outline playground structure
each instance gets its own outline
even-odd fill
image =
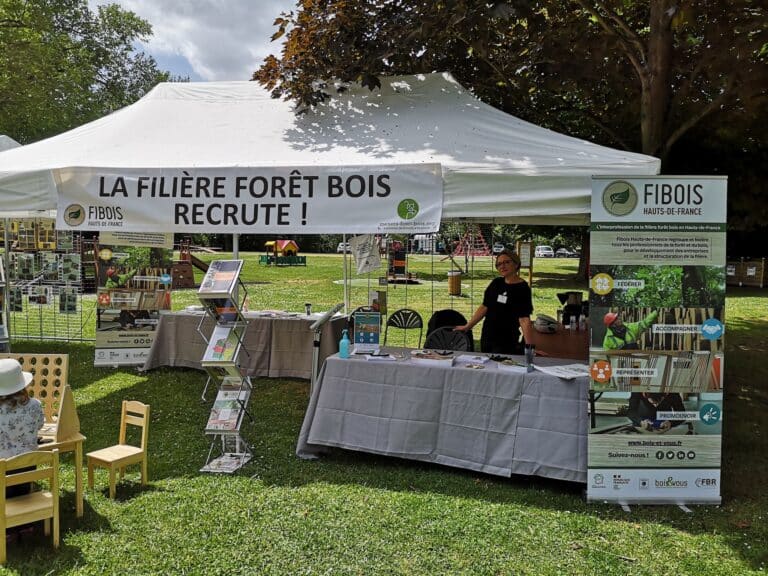
[[[196,286],[194,276],[194,267],[205,273],[208,269],[209,265],[192,254],[192,246],[190,238],[185,238],[179,242],[179,260],[174,262],[171,269],[173,289],[184,288],[193,288]],[[215,253],[214,249],[202,247],[193,247],[198,250]]]
[[[387,257],[388,267],[387,282],[397,284],[417,284],[419,283],[414,274],[408,271],[407,258],[407,251],[403,243],[398,240],[390,240],[387,245]]]
[[[264,265],[287,266],[306,266],[306,256],[298,256],[299,246],[294,240],[273,240],[265,243],[266,254],[260,256],[259,260],[259,264]]]
[[[457,242],[453,251],[453,256],[490,256],[492,253],[481,231],[479,226],[471,226],[465,232],[460,241]]]

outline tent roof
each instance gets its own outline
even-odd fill
[[[0,153],[0,211],[55,208],[56,198],[46,179],[47,171],[65,167],[142,168],[290,167],[436,163],[442,164],[445,194],[443,217],[538,223],[586,223],[589,218],[592,175],[648,175],[658,173],[660,162],[657,158],[615,150],[544,129],[482,103],[447,73],[383,78],[381,90],[372,91],[357,85],[306,114],[296,115],[292,103],[271,98],[269,93],[256,82],[162,83],[134,104],[105,117],[52,138]]]
[[[22,185],[20,189],[8,195],[5,188],[0,184],[0,216],[7,218],[29,218],[36,217],[55,218],[55,211],[56,199],[55,184],[49,172],[40,179],[34,178],[31,184]],[[5,135],[0,134],[0,152],[21,146],[17,141]],[[30,205],[36,206],[35,208],[27,209]],[[44,204],[48,208],[41,208]],[[37,199],[38,195],[42,202]]]
[[[18,142],[11,138],[5,135],[0,134],[0,152],[20,146]]]

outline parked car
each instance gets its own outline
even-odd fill
[[[544,245],[540,245],[535,248],[534,256],[537,257],[553,258],[555,255],[553,248],[550,246]]]
[[[350,248],[350,244],[347,242],[340,242],[337,247],[336,252],[340,254],[345,252],[349,253],[351,252]]]
[[[492,255],[496,255],[500,254],[505,247],[503,243],[499,242],[495,242],[492,247]]]
[[[555,250],[555,257],[560,258],[578,258],[579,254],[576,252],[568,249],[564,247]]]

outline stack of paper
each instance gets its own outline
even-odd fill
[[[457,363],[464,364],[486,364],[490,359],[486,356],[480,355],[460,354],[455,359]]]

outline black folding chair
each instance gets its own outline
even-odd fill
[[[437,329],[446,326],[452,328],[456,326],[465,325],[467,322],[466,318],[458,311],[451,309],[442,309],[434,312],[427,325],[427,333],[428,335]],[[469,340],[469,350],[474,350],[474,338],[471,330],[465,333]]]
[[[464,351],[473,351],[472,344],[467,333],[461,331],[457,331],[451,326],[444,326],[434,330],[427,335],[424,346],[426,349]]]
[[[386,324],[383,344],[387,345],[388,332],[390,327],[403,330],[403,345],[405,345],[407,333],[407,330],[419,328],[419,334],[417,347],[420,347],[423,333],[423,321],[419,313],[414,310],[407,308],[403,308],[397,310],[388,317]]]

